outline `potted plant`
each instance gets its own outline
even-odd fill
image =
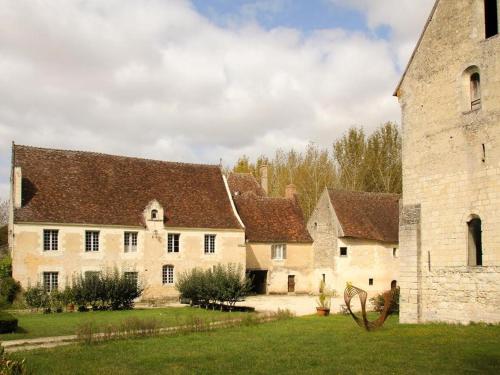
[[[318,304],[317,309],[316,307],[318,317],[319,316],[328,316],[330,312],[331,300],[331,293],[328,292],[326,288],[325,282],[323,279],[320,284],[319,294],[317,302]]]

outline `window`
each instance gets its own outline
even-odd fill
[[[282,260],[286,259],[286,245],[284,244],[273,244],[271,248],[271,255],[273,260]]]
[[[468,227],[468,266],[482,266],[482,225],[480,217],[474,217],[467,223]]]
[[[215,239],[216,235],[212,234],[206,234],[204,238],[204,250],[205,254],[210,253],[215,253]]]
[[[173,284],[174,282],[174,266],[170,265],[164,265],[162,269],[162,283],[165,284]]]
[[[347,256],[347,247],[340,247],[340,256]]]
[[[167,251],[170,253],[175,252],[173,253],[178,253],[179,251],[179,244],[180,234],[169,233],[168,236],[167,247]],[[206,249],[206,244],[205,247],[205,252],[207,252]]]
[[[393,248],[392,250],[392,254],[395,259],[397,256],[397,248]]]
[[[485,22],[485,37],[488,38],[494,36],[498,34],[498,9],[497,0],[484,0]]]
[[[43,246],[43,250],[46,251],[53,251],[58,250],[58,230],[43,230],[43,241],[44,239]]]
[[[99,232],[97,231],[89,231],[89,230],[85,232],[85,251],[89,252],[90,251],[99,251]]]
[[[374,284],[373,279],[374,278],[369,278],[369,285],[372,286]]]
[[[133,281],[136,286],[138,282],[138,272],[124,272],[124,275],[126,279]]]
[[[45,290],[45,291],[50,292],[58,289],[58,272],[43,272],[43,286]]]
[[[154,209],[151,212],[151,218],[152,220],[156,220],[158,217],[158,210]]]
[[[137,243],[138,233],[136,232],[124,232],[124,252],[136,252],[137,250]]]
[[[475,72],[470,75],[470,90],[471,110],[481,109],[481,100],[480,79],[480,74],[477,72]]]
[[[391,289],[393,289],[397,288],[397,282],[396,280],[392,280],[391,283]]]

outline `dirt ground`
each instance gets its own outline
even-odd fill
[[[279,309],[287,309],[299,316],[314,314],[316,312],[317,300],[317,296],[301,295],[258,295],[256,296],[247,297],[245,301],[239,303],[237,305],[253,307],[259,312],[270,311],[276,311]],[[343,297],[332,298],[331,307],[331,313],[337,313],[342,311],[341,307],[344,303]],[[354,304],[355,309],[359,309],[359,304],[356,300]]]

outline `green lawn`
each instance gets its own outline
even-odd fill
[[[374,332],[366,332],[356,326],[349,316],[336,316],[321,318],[313,316],[243,327],[227,328],[209,332],[131,340],[120,340],[86,346],[78,345],[14,354],[18,358],[26,358],[28,365],[39,374],[191,374],[195,373],[216,374],[250,373],[255,374],[365,374],[429,374],[500,373],[500,326],[402,325],[397,324],[396,318],[391,318],[381,330]]]
[[[130,317],[149,318],[156,318],[162,326],[182,325],[189,317],[199,316],[207,320],[215,320],[222,319],[228,316],[238,316],[243,313],[224,313],[215,311],[185,307],[177,308],[145,309],[140,309],[117,311],[109,311],[61,313],[46,314],[38,313],[13,313],[18,319],[18,331],[10,334],[0,334],[0,341],[27,338],[32,338],[49,336],[70,335],[75,334],[77,326],[88,321],[93,321],[97,325],[116,324]]]

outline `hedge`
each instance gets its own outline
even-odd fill
[[[4,311],[0,311],[0,333],[8,333],[13,332],[17,329],[18,325],[18,319],[16,318],[12,315],[11,314]]]

